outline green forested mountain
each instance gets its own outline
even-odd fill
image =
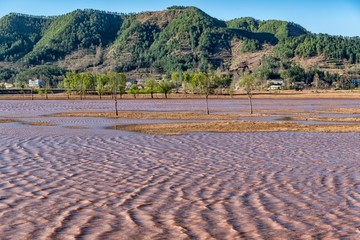
[[[42,37],[44,28],[45,28],[50,20],[49,18],[32,16],[12,13],[0,19],[0,61],[16,61],[22,58],[26,54],[32,50],[34,46]]]
[[[173,8],[166,11],[147,13],[143,13],[131,16],[125,20],[118,37],[110,48],[114,54],[113,56],[119,64],[118,69],[124,71],[133,70],[139,68],[149,68],[153,71],[157,72],[193,69],[200,67],[206,68],[210,59],[210,55],[221,51],[221,49],[229,49],[229,38],[225,22],[213,18],[196,8]]]
[[[206,71],[213,69],[219,69],[223,71],[233,71],[247,65],[252,70],[261,69],[261,58],[265,55],[270,55],[279,62],[282,67],[298,63],[304,67],[313,67],[306,63],[307,59],[319,58],[319,61],[308,61],[317,67],[334,68],[345,72],[346,66],[360,62],[360,37],[331,36],[324,34],[312,34],[298,24],[277,20],[271,20],[263,21],[248,17],[235,19],[225,22],[212,17],[195,7],[174,7],[163,11],[151,12],[144,12],[136,14],[122,14],[92,10],[77,10],[64,15],[53,17],[40,17],[12,13],[0,19],[0,68],[6,78],[0,80],[13,80],[15,75],[21,71],[41,65],[55,65],[67,70],[84,71],[90,70],[103,71],[141,72],[150,74],[192,70]],[[277,73],[268,76],[281,76]],[[273,73],[277,69],[271,69]]]
[[[276,38],[280,39],[284,39],[292,37],[298,37],[304,35],[308,33],[306,29],[297,24],[290,22],[275,20],[261,21],[248,17],[240,18],[228,21],[226,25],[230,28],[239,29],[251,32],[260,32],[269,33],[273,34]]]
[[[24,61],[33,64],[37,64],[57,60],[76,50],[84,48],[89,48],[102,45],[106,46],[115,39],[122,22],[120,15],[92,10],[87,10],[83,11],[77,10],[66,15],[53,18],[45,29],[42,37],[36,44],[32,50],[24,57]]]

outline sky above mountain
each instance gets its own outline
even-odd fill
[[[174,5],[189,6],[194,6],[199,8],[208,14],[219,19],[226,20],[242,17],[253,17],[260,20],[276,19],[289,21],[297,23],[314,33],[325,33],[333,35],[354,36],[360,36],[360,0],[256,0],[193,0],[130,0],[37,0],[33,1],[29,0],[0,0],[0,17],[12,12],[45,16],[53,16],[67,13],[77,9],[95,9],[123,13],[136,13],[144,11],[153,11],[162,10]]]

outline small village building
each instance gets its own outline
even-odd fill
[[[271,90],[281,90],[282,88],[282,86],[280,85],[270,85],[268,89]]]
[[[5,82],[0,82],[0,88],[2,88],[9,89],[14,87],[14,84]]]
[[[271,80],[267,80],[267,82],[268,90],[281,90],[283,87],[284,81],[281,79],[269,79]]]
[[[4,83],[4,85],[5,89],[9,89],[14,87],[14,84],[8,83]]]
[[[43,81],[39,79],[29,79],[29,83],[28,83],[30,88],[41,88],[43,85]]]

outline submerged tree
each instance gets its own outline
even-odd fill
[[[180,92],[179,91],[180,86],[181,88],[182,82],[182,72],[178,71],[180,72],[173,72],[171,75],[171,79],[173,83],[174,88],[176,89],[176,93]]]
[[[153,94],[157,92],[158,90],[158,84],[154,78],[150,78],[146,80],[145,81],[145,91],[151,95],[151,98],[153,98]]]
[[[205,110],[206,114],[210,115],[209,106],[209,101],[208,101],[211,90],[211,86],[212,84],[211,80],[212,80],[208,74],[200,72],[199,72],[191,74],[191,78],[190,85],[194,92],[196,92],[200,94],[204,94],[205,96]]]
[[[210,94],[214,93],[216,88],[223,87],[229,87],[229,86],[231,82],[231,78],[228,76],[222,76],[214,72],[208,73],[199,72],[189,74],[189,77],[186,77],[187,80],[186,80],[193,91],[195,93],[203,94],[205,97],[206,108],[206,112],[208,115],[210,114],[208,100]]]
[[[73,79],[75,84],[76,90],[78,91],[81,100],[85,98],[86,94],[90,88],[94,87],[94,80],[90,73],[84,72],[79,74],[74,74],[74,75]]]
[[[188,72],[184,72],[186,73],[183,73],[182,85],[184,93],[187,94],[187,90],[189,89],[191,80],[191,74]]]
[[[171,83],[169,80],[165,79],[159,82],[159,91],[164,94],[165,99],[167,99],[168,92],[169,93],[170,93],[173,87],[172,81]]]
[[[66,89],[67,98],[70,99],[70,95],[75,88],[75,77],[76,73],[74,72],[68,72],[67,71],[66,76],[63,81],[64,83],[65,91]]]
[[[135,83],[133,84],[132,84],[129,90],[129,92],[131,95],[132,93],[135,100],[136,98],[136,96],[139,92],[139,86]]]
[[[102,99],[102,95],[104,94],[106,90],[105,86],[107,85],[109,81],[108,79],[109,79],[107,75],[105,74],[97,74],[96,77],[96,90],[99,96],[100,100]]]
[[[113,94],[115,107],[115,113],[117,117],[118,115],[118,105],[117,94],[120,93],[120,97],[124,92],[125,91],[126,77],[124,73],[122,73],[111,72],[107,74],[108,78],[108,85],[111,90],[112,94]]]
[[[253,91],[256,90],[258,81],[257,80],[254,75],[248,74],[244,74],[246,75],[243,75],[240,81],[240,87],[242,87],[245,91],[247,95],[249,102],[250,110],[250,114],[253,114],[253,108],[252,101]]]

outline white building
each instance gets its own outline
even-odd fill
[[[284,81],[280,79],[269,79],[271,80],[267,80],[268,90],[281,90],[284,84]]]
[[[29,79],[29,87],[32,88],[39,88],[43,86],[43,81],[39,79]]]
[[[8,83],[4,83],[5,88],[8,89],[15,87],[14,86],[14,84]]]

